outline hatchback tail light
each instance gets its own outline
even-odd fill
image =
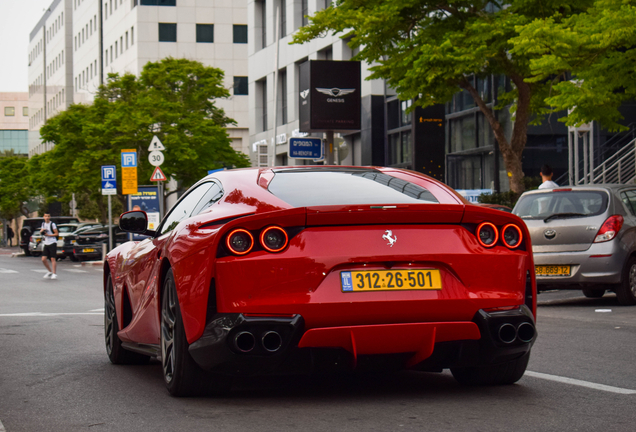
[[[485,247],[489,248],[494,246],[497,242],[498,238],[498,231],[495,225],[491,223],[487,222],[482,222],[477,228],[477,238],[480,244]]]
[[[609,241],[616,237],[617,233],[619,232],[622,227],[624,220],[621,215],[613,215],[608,218],[603,224],[597,234],[594,240],[594,243],[597,243]]]

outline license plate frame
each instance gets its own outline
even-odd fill
[[[83,248],[82,251],[84,253],[89,253],[97,251],[93,248]]]
[[[567,277],[571,276],[572,265],[535,265],[535,275],[542,277],[556,277],[554,278],[563,277]]]
[[[429,269],[363,270],[340,271],[341,289],[343,293],[360,292],[395,291],[417,291],[421,290],[432,291],[438,291],[442,290],[442,281],[440,269]]]

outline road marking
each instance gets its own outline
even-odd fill
[[[0,273],[3,273],[7,274],[12,273],[18,273],[18,271],[2,268],[0,268]],[[1,432],[1,428],[0,430]]]
[[[557,382],[585,387],[597,390],[627,395],[632,394],[636,394],[636,390],[627,389],[600,384],[590,382],[581,380],[564,377],[553,375],[530,371],[526,371],[524,375],[528,376]]]
[[[6,431],[1,421],[0,422],[0,432],[6,432]]]
[[[0,317],[48,317],[55,316],[76,315],[103,315],[103,312],[96,312],[74,313],[53,313],[31,312],[26,313],[4,314],[0,314]]]
[[[31,269],[31,271],[39,273],[46,273],[49,271],[45,269]]]
[[[99,309],[90,310],[90,312],[102,312],[102,313],[106,310],[103,308]]]
[[[67,272],[78,273],[86,273],[88,272],[84,270],[74,269],[61,269]]]

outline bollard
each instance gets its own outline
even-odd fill
[[[107,252],[107,247],[106,243],[103,243],[102,246],[102,260],[105,260]]]

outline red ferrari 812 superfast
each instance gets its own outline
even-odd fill
[[[143,241],[125,243],[110,252],[104,262],[105,340],[109,359],[116,364],[147,362],[151,357],[160,358],[166,387],[172,395],[210,394],[229,390],[234,376],[384,368],[441,371],[447,367],[461,384],[511,384],[523,376],[536,335],[536,289],[530,236],[522,220],[509,213],[470,204],[445,184],[416,172],[390,168],[321,166],[231,170],[214,173],[195,184],[178,201],[155,230],[148,230],[147,214],[141,211],[124,212],[119,221],[122,230],[149,236]]]

